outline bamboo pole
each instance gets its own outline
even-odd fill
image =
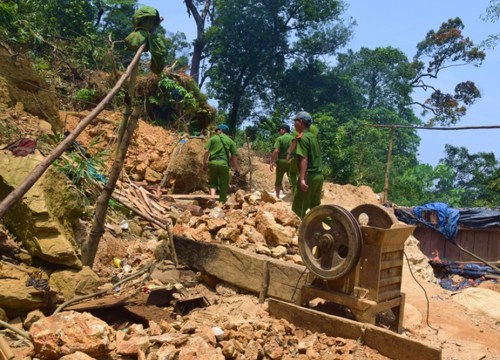
[[[70,134],[45,158],[38,165],[27,177],[24,181],[3,199],[0,203],[0,220],[10,208],[12,206],[23,197],[36,182],[45,172],[52,163],[59,157],[70,147],[72,143],[83,131],[98,115],[119,91],[125,82],[130,76],[134,67],[138,64],[142,53],[147,45],[143,44],[137,51],[132,61],[125,72],[105,98],[94,108],[88,116],[84,118]]]

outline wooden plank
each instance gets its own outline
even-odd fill
[[[431,258],[433,257],[432,253],[436,250],[439,252],[440,256],[444,256],[445,250],[446,241],[439,233],[432,229],[425,227],[417,227],[414,233],[415,238],[417,238],[420,242],[419,248],[427,257]]]
[[[13,351],[6,340],[4,339],[4,335],[0,333],[0,359],[3,360],[12,360],[16,358],[16,357]]]
[[[133,292],[132,294],[124,294],[118,295],[114,294],[101,297],[101,298],[90,300],[85,301],[72,305],[67,306],[64,310],[72,310],[79,311],[97,309],[114,307],[119,306],[123,306],[127,304],[138,300]]]
[[[493,233],[485,232],[474,232],[475,237],[474,238],[474,242],[473,253],[482,258],[489,261],[491,256],[488,252],[489,243],[490,239],[490,234],[492,234]]]
[[[468,231],[464,231],[460,233],[462,234],[461,239],[460,245],[465,249],[473,253],[474,253],[475,232]],[[462,251],[460,253],[460,258],[459,256],[460,261],[471,261],[475,260],[475,258],[466,253]]]
[[[404,360],[418,360],[422,359],[431,360],[441,360],[441,349],[424,344],[410,339],[385,329],[373,325],[360,323],[291,304],[286,303],[272,299],[269,299],[269,310],[270,314],[278,318],[283,318],[297,326],[301,327],[314,332],[323,333],[329,336],[355,339],[367,346],[378,351],[383,355],[393,359]]]
[[[301,287],[305,284],[307,276],[305,267],[264,256],[233,247],[219,244],[199,242],[180,236],[174,236],[174,245],[180,261],[184,264],[248,291],[257,294],[261,293],[262,289],[265,267],[265,262],[268,262],[269,280],[267,291],[267,296],[286,301],[294,301],[299,295]]]
[[[452,261],[453,259],[457,260],[460,259],[460,254],[461,252],[458,247],[449,241],[441,234],[439,234],[440,238],[441,236],[444,242],[445,240],[445,256],[442,257],[443,260],[448,260]],[[462,239],[462,233],[457,233],[459,234],[455,237],[455,241],[459,244],[461,243]]]
[[[165,199],[171,198],[174,199],[182,199],[191,200],[204,199],[208,200],[212,197],[210,195],[206,194],[198,194],[200,195],[192,194],[170,194],[166,195],[162,195],[162,198]]]
[[[488,248],[488,252],[489,256],[488,257],[490,261],[499,261],[500,259],[500,231],[496,231],[489,234]]]

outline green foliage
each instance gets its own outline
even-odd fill
[[[390,188],[390,200],[402,206],[412,206],[432,202],[443,202],[457,208],[470,207],[479,207],[483,206],[492,207],[498,206],[500,200],[499,185],[500,164],[492,153],[486,153],[470,154],[466,148],[458,148],[446,144],[446,158],[440,160],[439,164],[433,168],[429,165],[420,164],[412,168],[408,168],[403,175],[395,178]]]
[[[414,102],[424,108],[423,116],[430,112],[432,116],[428,124],[432,126],[436,123],[444,125],[453,124],[466,114],[466,106],[472,105],[480,96],[480,92],[472,81],[462,82],[456,85],[454,94],[444,93],[428,82],[428,79],[435,79],[441,71],[449,67],[471,64],[476,66],[480,66],[485,57],[485,53],[468,38],[463,35],[462,31],[464,26],[460,18],[455,18],[443,23],[437,31],[432,30],[428,32],[425,39],[417,45],[417,52],[413,59],[412,65],[416,71],[416,75],[412,82],[412,86],[426,91],[431,89],[431,95],[424,103]]]
[[[398,110],[412,103],[411,97],[412,89],[411,82],[416,73],[410,65],[407,57],[401,50],[390,47],[385,48],[377,48],[373,50],[366,48],[361,48],[356,54],[350,50],[345,54],[341,54],[337,57],[339,62],[337,69],[342,76],[347,77],[355,83],[356,89],[364,98],[363,108],[370,109],[378,107],[383,107]]]
[[[385,108],[378,108],[361,112],[359,116],[351,113],[341,106],[330,105],[312,116],[319,127],[319,140],[327,176],[336,183],[342,184],[369,185],[377,192],[383,191],[384,180],[389,144],[390,129],[384,128],[378,128],[370,125],[405,123],[407,120],[393,111]],[[395,136],[392,155],[394,165],[391,168],[391,177],[396,177],[403,173],[408,168],[415,166],[417,162],[415,153],[418,146],[418,138],[413,129],[398,129],[398,136]]]
[[[253,111],[257,104],[271,107],[271,113],[276,100],[272,90],[278,87],[288,63],[301,57],[316,58],[325,54],[331,55],[337,49],[345,44],[350,34],[350,28],[342,23],[340,16],[343,10],[343,2],[333,0],[304,0],[299,2],[292,0],[273,1],[269,0],[228,0],[216,2],[216,10],[211,28],[207,31],[208,49],[212,66],[207,73],[210,79],[209,91],[217,99],[221,108],[228,113],[228,123],[232,131],[244,121],[253,120],[258,117]]]
[[[462,147],[454,147],[450,145],[445,145],[446,157],[439,162],[448,166],[453,170],[453,181],[450,186],[454,188],[463,190],[463,194],[460,198],[460,205],[463,207],[488,206],[497,206],[500,200],[500,194],[494,190],[498,187],[498,177],[500,165],[493,153],[486,153],[482,152],[475,154],[470,154],[466,148]]]
[[[252,149],[260,156],[268,156],[273,151],[274,143],[279,134],[279,130],[280,126],[287,123],[286,116],[287,111],[277,108],[270,117],[262,117],[251,125],[246,127],[245,132],[246,134],[252,142]]]
[[[418,164],[417,166],[409,168],[400,176],[394,179],[393,183],[390,185],[389,198],[392,202],[402,206],[413,206],[433,202],[443,202],[455,207],[459,206],[464,190],[453,187],[453,170],[449,166],[441,164],[434,168],[430,165],[426,164]]]
[[[500,18],[500,0],[491,0],[485,12],[481,17],[484,21],[497,22]],[[487,39],[483,42],[483,46],[490,48],[495,48],[498,43],[500,39],[500,32],[495,34],[490,34]]]
[[[75,96],[75,100],[80,101],[90,102],[92,103],[96,101],[97,99],[98,94],[96,90],[94,89],[82,89],[78,90]]]
[[[163,75],[158,83],[162,98],[167,100],[171,104],[175,106],[176,102],[184,104],[186,107],[190,107],[195,108],[198,104],[192,93],[189,92],[182,86],[176,81]],[[150,97],[150,102],[154,104],[160,104],[162,100],[159,96],[155,96]],[[163,96],[168,93],[171,96]]]
[[[214,110],[208,105],[206,96],[201,93],[195,81],[191,78],[183,74],[171,73],[163,73],[160,77],[160,79],[154,88],[147,90],[148,114],[151,120],[159,123],[163,125],[173,125],[177,130],[192,133],[198,133],[202,130],[207,127],[210,122],[214,120]]]
[[[94,149],[103,141],[101,135],[93,139],[90,145],[88,152],[79,145],[74,145],[71,152],[68,152],[54,163],[55,167],[62,173],[68,177],[79,192],[86,203],[91,199],[95,200],[99,194],[100,190],[96,183],[100,181],[103,172],[106,167],[106,162],[109,156],[107,149],[98,151]],[[89,152],[94,153],[91,156]]]
[[[12,31],[17,20],[18,5],[12,0],[7,0],[9,1],[4,1],[0,2],[0,33],[3,37],[7,37]]]

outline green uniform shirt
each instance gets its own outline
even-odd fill
[[[229,137],[225,134],[222,133],[212,136],[207,143],[204,148],[210,152],[209,161],[216,160],[225,160],[229,163],[228,155],[238,156],[235,142]]]
[[[297,137],[296,156],[306,157],[308,160],[307,173],[322,173],[322,162],[320,150],[319,143],[316,136],[310,130],[305,130],[301,136]]]
[[[318,136],[319,131],[318,127],[314,124],[311,124],[308,130],[316,136]],[[295,129],[292,133],[293,138],[296,138],[298,135],[298,133]]]
[[[289,133],[285,133],[277,138],[275,142],[274,147],[276,149],[278,149],[278,156],[277,160],[282,159],[286,159],[288,150],[294,137],[290,134]]]

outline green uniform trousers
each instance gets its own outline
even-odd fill
[[[307,177],[306,182],[309,186],[307,192],[303,192],[298,183],[294,195],[292,209],[300,218],[304,217],[308,209],[310,209],[321,204],[321,197],[322,189],[324,178],[322,173],[307,173]]]
[[[213,160],[209,161],[208,165],[209,185],[211,189],[216,189],[219,194],[219,202],[225,203],[227,199],[227,196],[229,188],[229,180],[230,180],[228,163],[224,160]]]
[[[290,177],[289,172],[290,164],[285,160],[287,159],[278,159],[276,162],[276,172],[275,187],[280,188],[282,188],[282,185],[284,174],[287,173],[287,176]]]
[[[297,163],[297,160],[295,156],[293,156],[290,161],[290,166],[288,176],[291,187],[292,193],[294,195],[297,188],[299,175]]]

